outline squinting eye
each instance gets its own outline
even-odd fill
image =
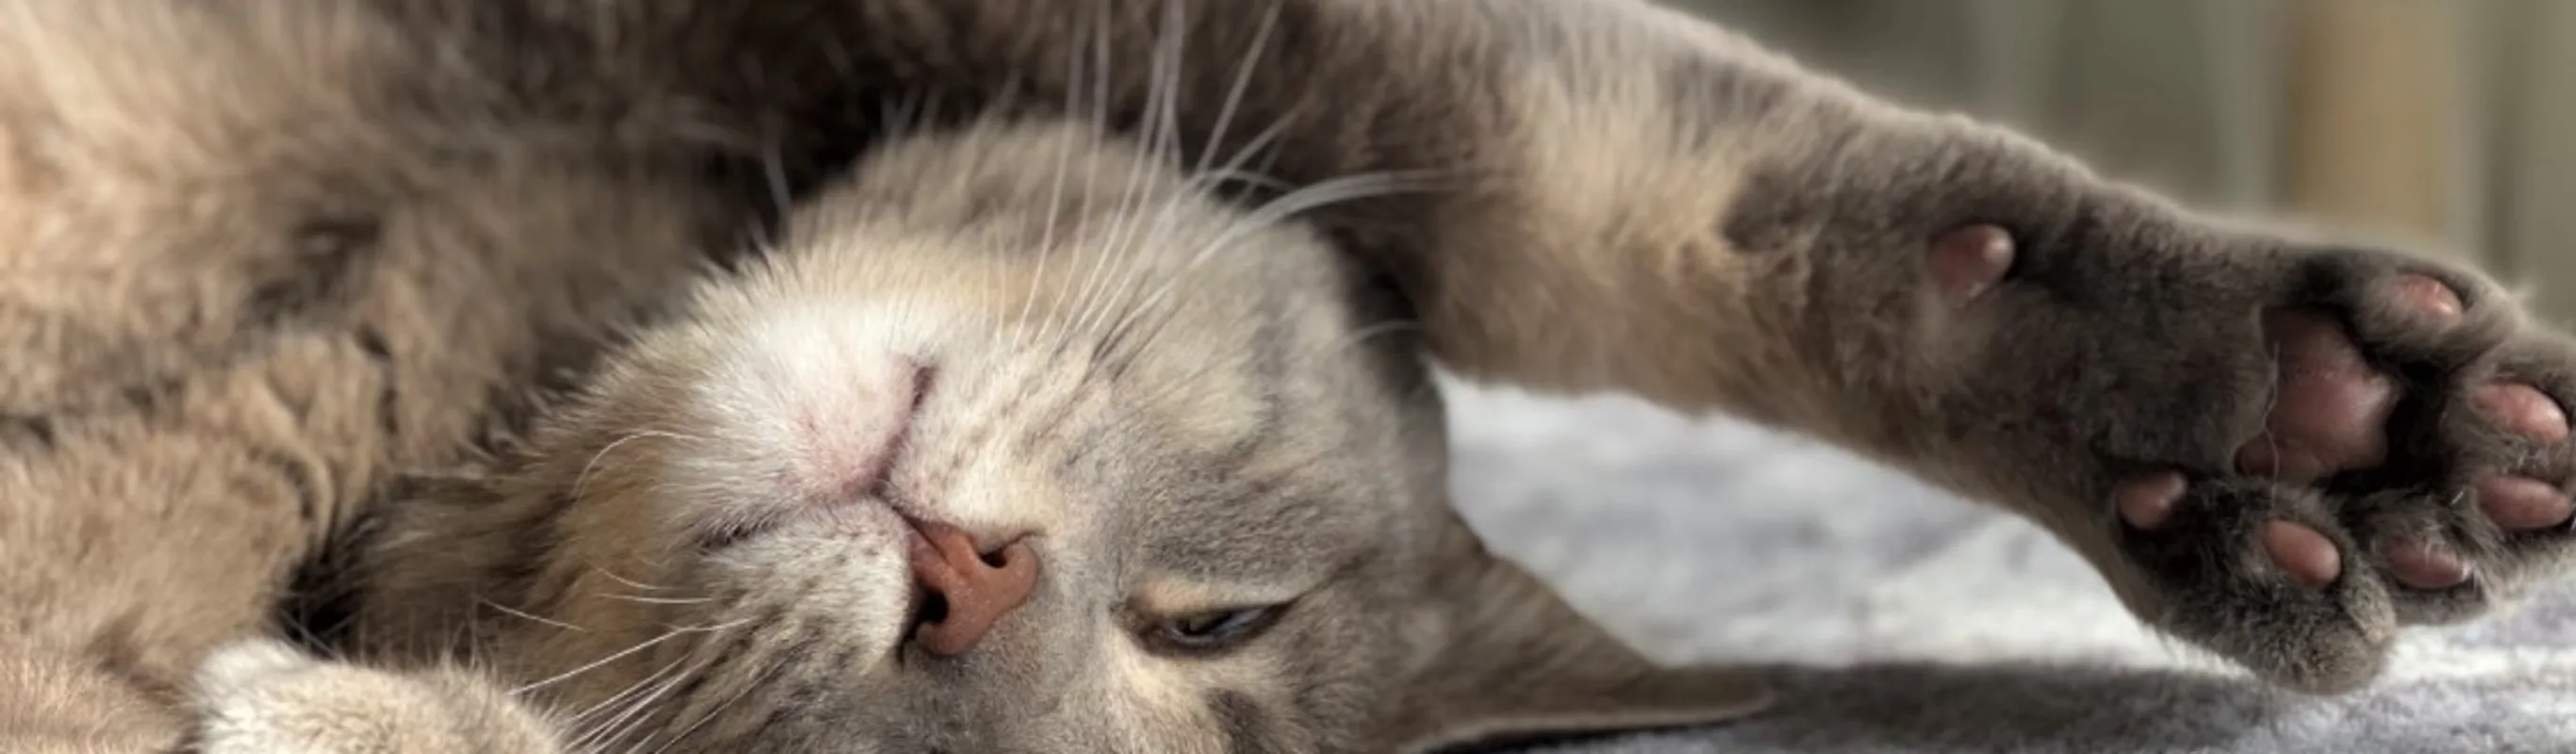
[[[1181,653],[1200,654],[1224,651],[1244,643],[1275,622],[1283,606],[1273,606],[1222,609],[1165,618],[1149,628],[1147,640],[1158,648]]]

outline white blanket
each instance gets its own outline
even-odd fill
[[[2576,752],[2576,595],[2576,589],[2560,589],[2504,616],[2456,628],[2413,632],[2388,678],[2368,692],[2330,700],[2275,692],[2130,620],[2087,564],[2033,525],[1965,502],[1833,449],[1733,422],[1694,422],[1623,397],[1560,401],[1451,385],[1457,491],[1467,516],[1494,546],[1556,582],[1576,604],[1658,659],[1786,665],[1785,703],[1760,717],[1711,729],[1603,740],[1552,750],[1588,754],[1690,752],[2396,752]]]

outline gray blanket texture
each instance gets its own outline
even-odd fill
[[[2322,699],[2273,691],[2132,621],[2087,564],[2036,527],[1819,444],[1729,421],[1692,421],[1619,396],[1559,401],[1451,383],[1457,493],[1469,519],[1494,545],[1559,585],[1576,605],[1661,661],[1779,665],[1786,683],[1783,705],[1761,716],[1722,727],[1559,745],[1555,754],[1846,752],[2389,752],[2576,752],[2576,589],[2553,589],[2507,614],[2459,627],[2412,632],[2389,676],[2371,691]]]

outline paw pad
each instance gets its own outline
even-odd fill
[[[2017,255],[2016,242],[2008,230],[1992,224],[1971,224],[1951,230],[1936,238],[1929,253],[1930,274],[1943,299],[1954,305],[1974,300],[1999,283],[2010,272]]]
[[[2158,289],[2157,313],[2139,323],[2172,330],[2157,352],[2140,349],[2120,373],[2172,375],[2171,384],[2209,410],[2196,417],[2186,403],[2105,418],[2104,438],[2166,437],[2101,467],[2117,544],[2152,600],[2141,614],[2280,683],[2313,691],[2350,690],[2377,673],[2398,627],[2464,619],[2484,612],[2521,584],[2576,560],[2576,449],[2568,400],[2576,395],[2576,343],[2521,328],[2514,314],[2485,304],[2506,299],[2459,287],[2467,277],[2422,271],[2418,262],[2375,251],[2292,252],[2271,283],[2242,259],[2195,285]],[[1962,229],[1936,248],[1934,269],[1974,281],[1977,235]],[[2233,287],[2215,282],[2225,274],[2245,277]],[[2172,470],[2135,475],[2140,465]]]
[[[2410,539],[2392,538],[2380,546],[2391,576],[2401,583],[2416,589],[2445,589],[2466,583],[2474,573],[2470,563],[2448,547]]]
[[[2266,429],[2239,449],[2238,462],[2241,471],[2289,482],[2310,482],[2341,471],[2378,466],[2388,455],[2386,424],[2399,393],[2395,381],[2369,362],[2335,319],[2315,312],[2285,311],[2266,317],[2264,335],[2277,360],[2276,396]]]
[[[2298,523],[2276,520],[2264,524],[2260,532],[2261,545],[2273,563],[2301,584],[2313,587],[2322,587],[2332,583],[2342,573],[2341,555],[2331,540],[2315,529]]]
[[[2395,298],[2408,310],[2439,320],[2449,321],[2458,319],[2464,314],[2466,307],[2459,294],[2451,286],[2431,277],[2418,274],[2397,275],[2393,285]]]
[[[2480,410],[2509,432],[2542,442],[2556,442],[2568,439],[2570,432],[2569,420],[2564,410],[2558,403],[2536,388],[2522,384],[2501,383],[2484,386],[2478,390],[2473,399]]]
[[[2576,506],[2554,486],[2528,478],[2498,477],[2480,482],[2476,487],[2479,506],[2482,513],[2499,526],[2511,531],[2531,531],[2554,527],[2567,523]]]
[[[2122,520],[2131,526],[2143,531],[2157,531],[2170,521],[2176,508],[2188,490],[2188,480],[2180,473],[2164,472],[2126,483],[2116,494],[2117,510]]]

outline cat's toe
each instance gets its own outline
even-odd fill
[[[2447,623],[2473,618],[2510,599],[2524,585],[2563,570],[2576,543],[2576,503],[2568,492],[2576,477],[2576,442],[2571,442],[2566,396],[2576,395],[2576,350],[2555,339],[2524,338],[2458,373],[2454,388],[2435,395],[2426,410],[2435,414],[2407,443],[2424,484],[2362,491],[2348,507],[2345,519],[2372,542],[2379,566],[2396,585],[2400,620],[2407,623]]]
[[[2342,575],[2341,547],[2317,528],[2291,520],[2270,520],[2262,523],[2257,531],[2260,550],[2271,566],[2297,584],[2312,588],[2321,588],[2331,584]]]
[[[2387,588],[2380,580],[2356,573],[2345,554],[2359,546],[2335,519],[2327,497],[2313,488],[2244,478],[2212,478],[2180,483],[2178,474],[2147,476],[2123,489],[2123,546],[2165,597],[2160,615],[2148,616],[2167,630],[2238,662],[2264,678],[2290,688],[2323,693],[2354,689],[2379,674],[2395,623]],[[2131,515],[2148,497],[2158,500],[2152,522]]]
[[[2387,574],[2399,584],[2413,590],[2435,590],[2452,588],[2467,583],[2475,573],[2474,561],[2441,538],[2399,535],[2382,538],[2375,544]]]
[[[2502,475],[2482,481],[2473,487],[2479,512],[2493,524],[2508,533],[2530,533],[2565,527],[2570,521],[2571,505],[2567,494],[2556,485],[2530,478]]]
[[[2496,382],[2474,389],[2472,401],[2486,420],[2493,422],[2496,427],[2525,440],[2542,443],[2556,443],[2568,439],[2570,430],[2568,415],[2558,400],[2533,385],[2511,382]]]
[[[2271,570],[2297,583],[2317,589],[2329,585],[2342,574],[2342,549],[2327,534],[2312,526],[2283,518],[2266,518],[2248,523],[2253,542]],[[2117,494],[2116,506],[2121,522],[2138,534],[2166,536],[2193,490],[2186,477],[2173,471],[2146,475],[2123,484]],[[2186,543],[2181,546],[2188,548],[2197,543]]]

